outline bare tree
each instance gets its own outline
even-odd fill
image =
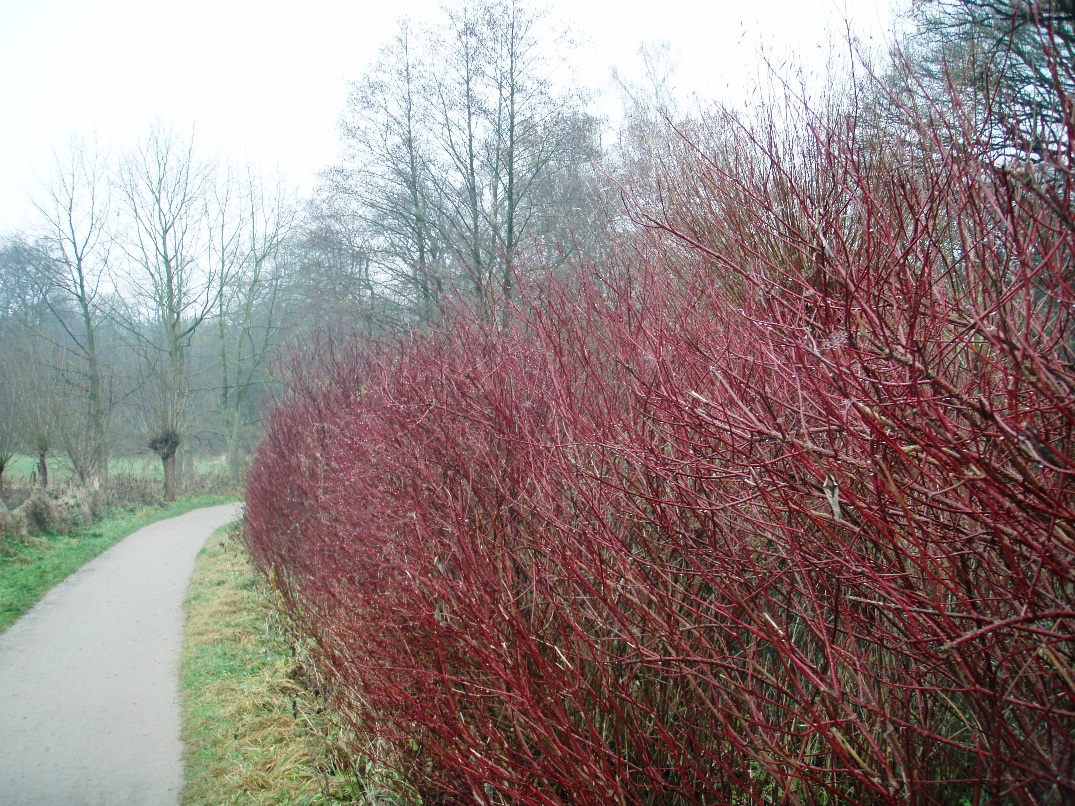
[[[47,295],[49,291],[48,287],[40,282],[40,265],[45,259],[42,249],[25,235],[12,233],[0,240],[0,326],[7,328],[18,326],[38,327],[48,315]]]
[[[592,163],[599,153],[596,119],[585,113],[583,94],[554,78],[569,72],[564,53],[567,36],[541,12],[518,0],[477,0],[454,10],[437,47],[444,49],[439,63],[450,66],[438,84],[439,134],[446,159],[445,183],[455,204],[450,207],[448,240],[482,298],[494,293],[510,301],[522,267],[539,252],[555,248],[576,251],[569,240],[553,244],[549,239],[571,235],[556,222],[579,221],[583,199],[591,200],[599,182]]]
[[[336,199],[318,195],[307,203],[296,233],[286,246],[287,262],[296,267],[288,281],[289,309],[286,316],[289,331],[300,332],[348,323],[369,334],[387,323],[390,294],[374,276],[374,265],[366,222],[350,205],[340,205]],[[392,313],[397,316],[401,313],[395,308]]]
[[[110,226],[111,198],[105,158],[92,146],[73,140],[66,153],[54,155],[53,174],[36,205],[41,219],[41,244],[49,258],[39,264],[38,278],[47,291],[43,298],[66,337],[62,347],[72,355],[63,361],[69,387],[64,393],[75,397],[75,407],[81,409],[77,420],[84,424],[85,434],[75,434],[67,420],[68,452],[81,483],[94,491],[107,479],[110,444],[110,425],[113,403],[108,374],[101,356],[99,331],[105,315],[103,293],[112,243]],[[34,418],[39,447],[53,428],[51,415]],[[54,406],[46,399],[35,410],[51,410]],[[40,476],[45,479],[44,452],[39,450],[42,465]]]
[[[481,9],[490,43],[491,54],[489,74],[490,91],[494,102],[487,161],[490,171],[490,228],[498,259],[497,286],[506,300],[512,297],[520,248],[528,241],[539,212],[562,206],[558,184],[550,178],[574,167],[580,161],[587,163],[595,155],[576,137],[591,119],[579,113],[577,99],[570,93],[558,92],[550,77],[557,69],[556,39],[564,35],[548,30],[543,17],[518,0],[495,0]]]
[[[3,487],[3,472],[24,440],[24,406],[26,392],[21,381],[21,369],[25,362],[27,336],[42,326],[48,317],[47,290],[38,281],[39,267],[44,259],[41,249],[22,235],[8,235],[0,243],[0,491]]]
[[[450,9],[442,25],[416,32],[406,21],[362,81],[356,82],[342,126],[346,160],[331,178],[338,207],[352,206],[368,228],[370,253],[423,320],[431,319],[449,287],[468,292],[484,307],[495,297],[511,299],[520,268],[539,254],[546,259],[553,245],[573,252],[570,222],[589,223],[581,213],[599,186],[592,162],[599,151],[596,120],[585,113],[582,95],[568,87],[562,46],[565,38],[543,14],[516,0],[469,0]]]
[[[74,423],[65,423],[61,409],[65,394],[58,366],[65,351],[42,334],[26,331],[20,341],[19,355],[12,362],[13,375],[18,385],[20,399],[19,410],[19,429],[22,436],[22,443],[37,460],[35,473],[37,485],[46,489],[49,484],[48,458],[53,451],[59,429],[64,426],[70,427]]]
[[[473,3],[465,3],[450,12],[447,27],[434,35],[431,46],[441,65],[440,79],[434,84],[432,90],[438,115],[435,132],[441,146],[442,160],[437,173],[438,189],[445,200],[443,235],[456,263],[469,279],[476,299],[483,300],[489,293],[488,283],[494,252],[486,214],[486,187],[483,181],[482,161],[486,102],[483,81],[487,73],[489,55],[483,35],[482,15]]]
[[[279,181],[272,182],[254,174],[249,165],[241,177],[231,179],[219,192],[211,246],[217,273],[223,282],[217,301],[216,315],[219,339],[219,404],[231,480],[240,479],[239,455],[244,429],[252,421],[247,409],[251,391],[260,383],[263,364],[275,344],[282,324],[284,283],[286,279],[284,243],[294,225],[295,217],[294,206]]]
[[[918,114],[936,109],[950,119],[972,113],[978,125],[987,125],[1000,159],[1022,158],[1032,163],[1055,162],[1057,153],[1067,148],[1070,137],[1072,106],[1075,102],[1075,5],[1069,0],[938,0],[910,5],[913,26],[890,83],[902,91],[900,102]]]
[[[428,93],[430,78],[421,43],[407,20],[402,20],[396,38],[384,49],[362,80],[354,83],[341,125],[345,162],[327,176],[338,207],[353,205],[370,235],[370,254],[379,267],[395,285],[400,297],[407,301],[422,320],[434,319],[444,289],[443,258],[438,232],[440,225],[440,201],[435,191],[429,123],[432,110]]]
[[[125,246],[131,270],[121,283],[125,299],[123,326],[141,357],[144,374],[141,398],[146,407],[144,428],[147,445],[160,457],[165,475],[165,500],[174,500],[176,489],[176,453],[186,436],[190,418],[190,393],[188,353],[192,337],[214,307],[220,291],[220,268],[207,265],[207,225],[211,175],[209,167],[195,158],[192,140],[182,140],[156,125],[145,140],[123,160],[120,185],[130,224]]]
[[[4,487],[4,471],[16,453],[19,441],[20,399],[15,386],[15,374],[12,369],[8,347],[4,340],[0,338],[0,376],[0,493]],[[4,504],[0,500],[0,512]]]

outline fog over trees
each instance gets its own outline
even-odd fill
[[[307,198],[299,198],[277,175],[204,152],[195,135],[152,123],[138,143],[125,145],[75,141],[61,148],[33,200],[37,224],[0,241],[0,484],[7,460],[18,452],[35,456],[37,484],[53,484],[50,464],[59,461],[86,490],[106,488],[113,456],[155,455],[161,463],[167,498],[174,498],[195,453],[226,456],[230,477],[241,479],[244,459],[258,439],[263,407],[273,393],[273,366],[290,346],[324,330],[372,335],[432,327],[455,305],[473,305],[491,319],[506,315],[524,285],[602,265],[612,250],[613,234],[629,229],[664,189],[653,185],[653,167],[685,142],[680,136],[701,120],[718,129],[725,113],[677,110],[668,88],[669,68],[658,49],[646,53],[646,84],[622,86],[623,117],[616,126],[596,113],[588,90],[573,83],[571,30],[529,3],[512,0],[468,0],[431,21],[404,20],[365,71],[355,76],[339,123],[340,155]],[[982,109],[1016,108],[1028,153],[1068,134],[1038,97],[1058,78],[1042,72],[1041,43],[1062,56],[1071,50],[1071,11],[1063,4],[946,0],[917,12],[911,34],[888,69],[890,96],[873,102],[893,121],[904,88],[939,107],[955,102],[948,90],[1003,98]],[[1001,62],[1015,66],[995,83]]]
[[[600,123],[588,110],[582,89],[556,84],[569,76],[564,37],[546,18],[519,2],[482,1],[453,9],[439,27],[420,27],[405,19],[365,76],[355,82],[341,124],[343,160],[327,173],[323,193],[339,211],[363,229],[370,256],[401,318],[430,323],[446,300],[461,292],[486,306],[496,297],[509,302],[520,275],[561,255],[600,249],[600,229],[592,226],[593,200],[605,177],[595,167],[600,157]]]
[[[371,334],[431,326],[447,306],[473,303],[493,314],[512,299],[519,281],[603,250],[610,216],[602,201],[611,182],[600,167],[602,122],[589,110],[585,90],[572,84],[566,29],[523,2],[478,0],[453,9],[431,26],[401,19],[397,33],[363,74],[355,77],[340,123],[340,161],[327,167],[313,196],[300,200],[279,177],[205,153],[192,133],[152,124],[138,143],[122,147],[77,140],[56,151],[54,165],[34,197],[36,225],[5,236],[0,254],[0,468],[17,452],[35,456],[37,484],[48,486],[50,462],[61,461],[81,486],[94,491],[108,485],[110,456],[155,455],[161,462],[166,498],[173,498],[194,453],[226,455],[229,474],[236,480],[258,435],[263,404],[272,394],[272,365],[287,345],[325,328]]]

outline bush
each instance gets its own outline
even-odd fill
[[[995,160],[994,141],[960,126],[871,143],[858,122],[824,122],[805,112],[797,138],[771,129],[723,128],[705,143],[687,142],[659,188],[635,213],[647,229],[635,246],[637,261],[617,273],[538,293],[508,325],[463,313],[441,332],[370,346],[323,345],[320,360],[295,359],[287,396],[276,409],[248,477],[246,540],[254,557],[313,640],[344,718],[430,802],[591,803],[1035,803],[1075,799],[1075,501],[1072,497],[1075,349],[1070,143],[1046,160]]]

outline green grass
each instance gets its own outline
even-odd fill
[[[154,479],[163,479],[163,469],[160,459],[154,454],[146,453],[141,455],[112,457],[109,463],[109,473],[120,473]],[[37,457],[25,454],[15,454],[5,467],[3,478],[6,483],[27,482],[37,467]],[[49,456],[48,463],[50,480],[56,483],[62,483],[72,476],[71,464],[62,457]],[[227,472],[227,459],[203,457],[195,457],[194,466],[196,473]]]
[[[367,803],[368,793],[348,767],[347,756],[338,742],[339,733],[320,702],[301,684],[304,676],[269,595],[258,586],[258,576],[228,526],[211,537],[198,557],[184,606],[186,617],[180,672],[186,783],[180,800],[183,806],[230,804],[312,804]]]
[[[51,588],[88,562],[135,531],[153,522],[185,513],[196,508],[224,503],[232,499],[215,496],[204,496],[177,501],[168,507],[143,509],[134,514],[100,521],[92,526],[76,529],[65,535],[38,535],[9,543],[6,551],[0,553],[0,631],[4,630],[40,600]]]
[[[109,468],[110,472],[120,472],[152,479],[163,479],[163,467],[159,458],[151,453],[142,456],[114,458],[110,461]],[[227,461],[216,458],[196,457],[194,461],[194,469],[197,474],[202,474],[218,472],[223,473],[227,472]]]
[[[5,466],[3,476],[5,483],[14,480],[25,481],[29,479],[32,472],[36,469],[37,463],[36,457],[23,454],[15,454]],[[51,473],[53,466],[51,462],[49,468]]]

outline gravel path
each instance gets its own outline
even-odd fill
[[[177,803],[182,781],[178,679],[178,664],[182,627],[181,605],[197,553],[213,530],[240,516],[239,503],[197,510],[138,530],[56,587],[32,610],[0,637],[0,803],[4,806],[152,806]]]

